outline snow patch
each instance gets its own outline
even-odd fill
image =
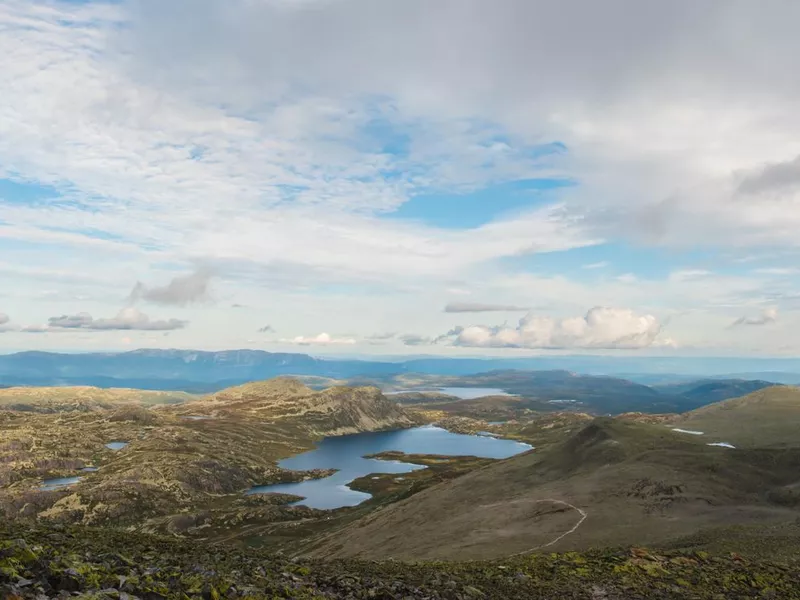
[[[715,442],[713,443],[709,443],[706,445],[711,446],[722,447],[726,448],[735,449],[735,446],[729,443],[725,442]]]
[[[672,428],[672,431],[693,435],[704,435],[704,432],[698,431],[679,429],[681,428]]]

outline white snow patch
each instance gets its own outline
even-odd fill
[[[692,435],[704,435],[704,432],[698,431],[686,430],[678,428],[672,428],[673,431]]]
[[[707,445],[711,446],[722,447],[726,448],[735,449],[735,448],[736,447],[729,443],[725,442],[716,442],[712,443],[708,443]]]

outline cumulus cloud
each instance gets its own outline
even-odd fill
[[[168,284],[161,286],[148,286],[141,282],[137,282],[129,296],[130,302],[134,303],[142,300],[157,304],[183,306],[208,299],[209,284],[214,273],[210,268],[201,268],[190,274],[174,277]]]
[[[356,340],[352,338],[337,338],[323,332],[316,336],[312,337],[298,336],[294,338],[280,340],[281,342],[304,346],[315,345],[352,345],[356,343]]]
[[[476,325],[455,328],[443,337],[456,346],[495,348],[568,349],[637,349],[652,346],[661,330],[660,322],[652,315],[639,315],[628,309],[601,307],[594,307],[583,317],[556,319],[530,314],[520,320],[517,327]]]
[[[758,326],[767,325],[776,322],[778,318],[778,311],[774,308],[768,308],[763,310],[760,315],[753,317],[743,316],[735,320],[731,325],[731,327],[736,327],[746,325]]]
[[[113,318],[106,318],[94,319],[89,313],[81,313],[74,315],[64,315],[57,317],[53,317],[48,320],[48,326],[52,329],[66,329],[100,331],[119,330],[164,331],[183,329],[189,322],[172,318],[167,320],[151,320],[149,316],[134,308],[129,307],[122,310]]]
[[[468,313],[491,312],[517,312],[530,310],[529,308],[512,305],[507,305],[471,302],[454,302],[446,305],[444,309],[445,313]]]
[[[266,326],[260,327],[257,331],[260,333],[271,333],[275,332],[275,329],[270,325],[264,325]]]

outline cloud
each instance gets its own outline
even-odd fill
[[[312,345],[320,345],[324,346],[331,345],[351,345],[356,344],[356,340],[352,338],[335,338],[326,333],[320,333],[319,335],[312,337],[297,336],[297,337],[290,339],[283,339],[279,342],[305,346]]]
[[[257,331],[260,333],[274,333],[275,329],[270,325],[264,325],[266,326],[260,327]]]
[[[491,312],[516,312],[529,310],[529,308],[511,305],[494,304],[465,302],[448,303],[443,310],[447,313],[468,313]]]
[[[0,314],[0,326],[4,325],[8,323],[9,323],[10,319],[7,314],[1,313]]]
[[[778,311],[774,308],[768,308],[763,310],[759,316],[753,317],[742,316],[734,321],[731,325],[731,327],[736,327],[746,325],[758,326],[767,325],[776,322],[778,318]]]
[[[213,272],[207,268],[201,268],[188,275],[174,277],[169,283],[163,286],[150,287],[138,281],[129,295],[130,302],[135,303],[141,300],[157,304],[183,306],[208,299],[208,291]]]
[[[800,155],[792,160],[765,165],[763,168],[745,176],[739,184],[738,191],[745,194],[756,194],[794,187],[800,187]]]
[[[392,332],[383,332],[385,333],[380,333],[367,336],[367,340],[379,341],[383,341],[392,339],[396,337],[398,333]]]
[[[601,269],[610,265],[607,261],[601,261],[599,262],[591,263],[582,265],[581,269],[586,269],[590,270],[597,269]]]
[[[530,314],[520,320],[516,327],[475,325],[456,328],[446,335],[453,345],[460,346],[490,348],[569,349],[638,349],[652,346],[661,330],[658,320],[653,315],[638,315],[629,309],[594,307],[583,317],[556,319]]]
[[[405,334],[398,337],[406,346],[415,346],[428,345],[434,342],[432,338],[416,334]]]
[[[187,321],[175,319],[161,320],[152,320],[145,314],[134,308],[129,307],[122,310],[113,318],[94,319],[89,313],[81,313],[74,315],[65,315],[57,317],[53,317],[48,320],[49,329],[69,329],[99,331],[120,330],[163,331],[182,329],[188,325]]]

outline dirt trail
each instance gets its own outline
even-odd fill
[[[565,506],[574,510],[580,515],[579,521],[570,529],[549,542],[520,552],[515,553],[509,556],[518,556],[530,553],[535,551],[552,546],[567,536],[573,533],[581,526],[588,516],[588,514],[584,510],[564,501],[553,499],[542,499],[534,502],[535,504],[544,503],[550,503]]]

